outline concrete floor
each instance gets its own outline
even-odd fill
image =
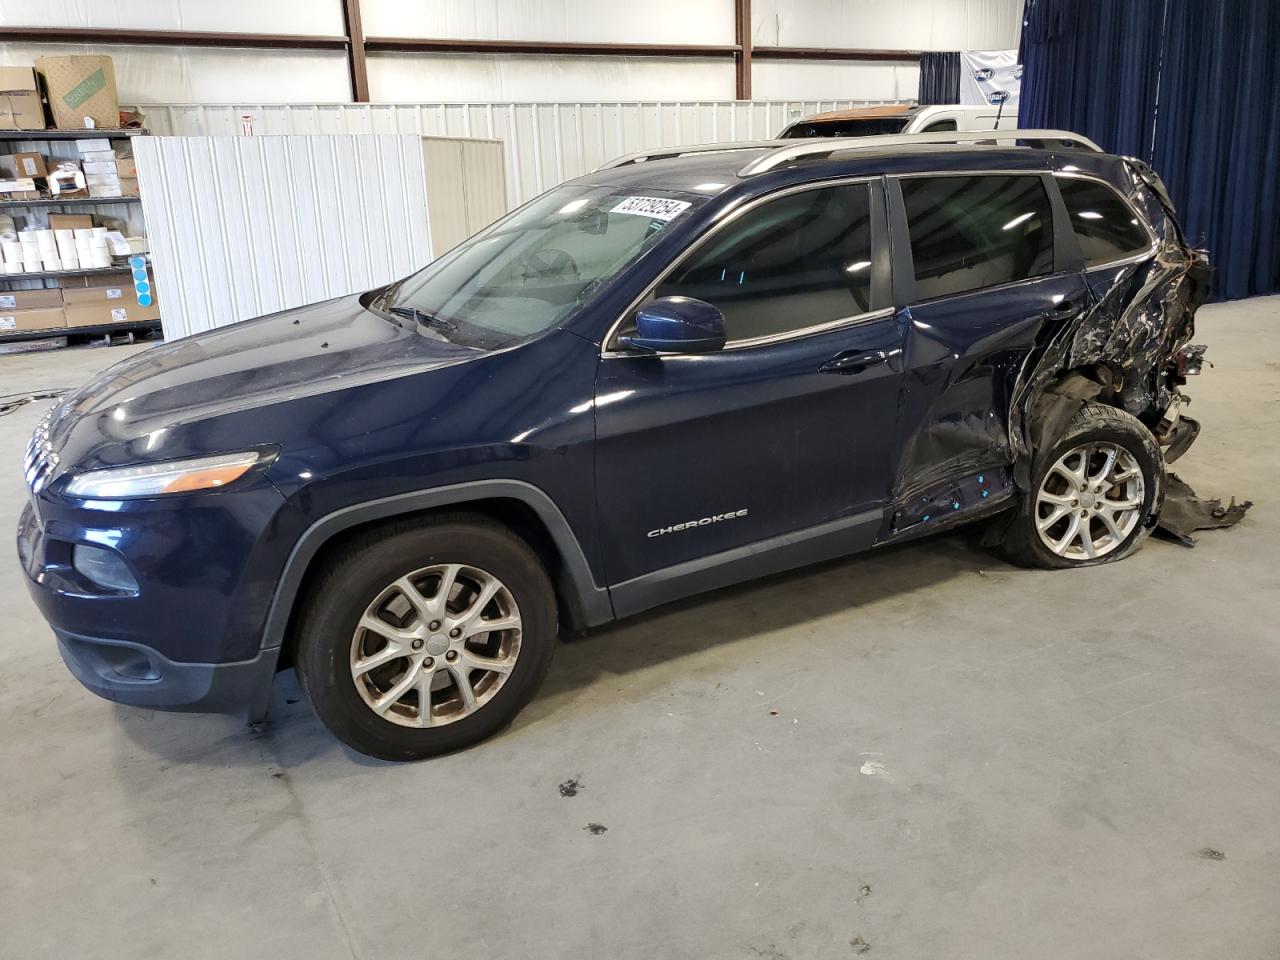
[[[1204,308],[1198,333],[1216,366],[1191,386],[1204,434],[1177,471],[1204,493],[1249,496],[1258,504],[1235,531],[1208,531],[1194,551],[1154,540],[1124,564],[1068,573],[1018,571],[957,535],[823,566],[664,609],[562,646],[545,688],[510,731],[468,752],[411,766],[368,761],[339,747],[298,699],[292,676],[277,681],[273,724],[256,736],[229,718],[161,714],[113,706],[84,692],[65,670],[11,559],[0,599],[0,953],[15,957],[352,958],[844,958],[1270,958],[1280,955],[1280,566],[1280,297]],[[0,393],[77,383],[128,352],[122,347],[0,359]],[[0,419],[0,529],[12,529],[24,494],[16,462],[47,401]]]

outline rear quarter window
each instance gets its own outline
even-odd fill
[[[1086,268],[1101,266],[1146,252],[1151,247],[1151,238],[1133,209],[1111,188],[1097,181],[1070,177],[1058,177],[1057,182],[1084,257]]]

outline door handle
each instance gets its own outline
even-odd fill
[[[1070,299],[1063,299],[1047,310],[1037,315],[1037,319],[1043,322],[1055,322],[1077,315],[1082,308],[1078,301]]]
[[[897,358],[902,354],[900,347],[892,350],[852,351],[842,352],[819,366],[819,373],[830,373],[846,375],[857,373],[875,365],[886,362],[896,371],[899,366]]]

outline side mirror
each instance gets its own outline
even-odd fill
[[[636,335],[619,337],[619,345],[625,348],[657,353],[700,353],[721,350],[726,340],[723,314],[714,306],[701,300],[678,296],[659,299],[640,308],[636,316]]]

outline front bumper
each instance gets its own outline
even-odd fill
[[[36,497],[22,512],[17,533],[18,552],[32,599],[53,631],[67,667],[86,688],[111,701],[154,709],[240,714],[255,722],[265,716],[280,649],[262,646],[262,626],[278,575],[276,567],[286,545],[282,539],[273,550],[258,551],[255,530],[286,527],[268,522],[282,498],[268,485],[258,490],[238,491],[234,497],[208,498],[185,505],[156,504],[127,517],[120,511],[92,510]],[[110,589],[87,579],[74,565],[73,551],[79,543],[116,548],[137,580],[137,589]]]
[[[61,657],[73,675],[88,689],[104,699],[123,704],[161,710],[244,714],[253,722],[265,715],[279,650],[264,651],[252,660],[228,663],[183,663],[172,661],[153,649],[143,645],[74,635],[54,628]]]

